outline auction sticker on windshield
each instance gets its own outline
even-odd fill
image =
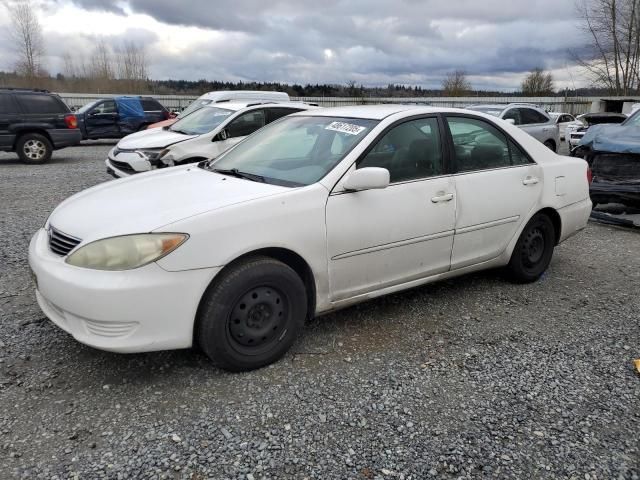
[[[358,135],[367,128],[361,126],[343,122],[333,122],[324,128],[327,130],[331,130],[352,135]]]

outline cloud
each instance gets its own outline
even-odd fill
[[[571,62],[569,51],[579,49],[583,42],[576,20],[573,2],[552,0],[519,1],[509,0],[326,0],[276,0],[268,2],[261,0],[188,0],[165,2],[154,0],[42,0],[42,12],[47,11],[46,35],[91,38],[101,36],[116,43],[128,38],[145,44],[151,60],[150,71],[155,78],[282,81],[292,83],[343,83],[351,79],[366,85],[406,83],[437,87],[446,73],[455,69],[463,69],[484,86],[493,84],[502,88],[516,88],[525,72],[537,66],[559,70]],[[50,56],[60,56],[59,49],[51,43]]]

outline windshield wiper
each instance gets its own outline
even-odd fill
[[[210,170],[224,175],[233,176],[239,178],[245,179],[262,183],[266,183],[265,178],[262,176],[254,174],[239,171],[237,168],[225,169],[214,168]]]

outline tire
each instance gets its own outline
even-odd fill
[[[35,133],[28,133],[20,136],[16,144],[16,151],[21,161],[27,164],[42,164],[48,162],[51,158],[53,150],[51,143],[48,138],[41,134]]]
[[[555,142],[551,141],[553,140],[548,140],[544,142],[544,144],[545,146],[554,152],[556,152],[556,147]]]
[[[518,283],[529,283],[538,280],[547,268],[551,260],[553,254],[555,243],[555,229],[551,220],[547,215],[538,213],[526,225],[521,234],[512,253],[511,259],[508,265],[508,271],[512,280]]]
[[[213,362],[223,369],[236,372],[256,369],[275,362],[287,352],[303,327],[307,312],[307,297],[304,283],[293,269],[278,260],[262,256],[248,259],[230,267],[220,278],[215,280],[205,294],[201,303],[197,320],[196,339],[200,347]]]

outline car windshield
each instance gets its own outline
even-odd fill
[[[253,177],[265,182],[288,186],[300,186],[309,185],[318,181],[330,171],[378,124],[378,120],[312,116],[295,116],[284,118],[258,131],[211,163],[206,166],[209,170],[234,174],[246,178]]]
[[[83,105],[78,111],[78,113],[85,113],[94,107],[100,101],[96,101]]]
[[[498,117],[500,116],[504,109],[502,108],[497,107],[481,106],[469,106],[468,109],[491,115]]]
[[[190,135],[199,135],[207,133],[213,130],[229,117],[234,111],[215,107],[204,107],[179,120],[172,125],[169,130],[179,133]]]
[[[625,126],[632,126],[636,127],[640,126],[640,110],[637,110],[637,111],[624,121],[623,124]]]
[[[204,106],[209,104],[213,101],[210,99],[196,99],[177,116],[178,119],[184,118],[191,113],[195,112],[195,111],[200,109]]]

